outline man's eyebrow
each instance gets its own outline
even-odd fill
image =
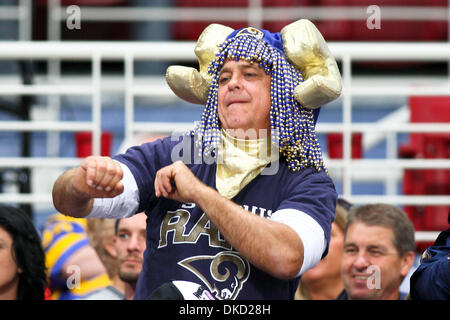
[[[374,244],[372,245],[368,245],[366,248],[366,250],[370,251],[371,250],[379,250],[385,253],[389,252],[389,251],[385,246],[381,245]],[[359,248],[355,243],[351,242],[349,243],[344,243],[344,249],[346,249],[350,247],[356,248],[360,249]]]
[[[388,250],[385,246],[381,245],[370,245],[366,248],[369,250],[373,250],[374,249],[379,250],[384,252],[388,252]]]
[[[259,67],[257,63],[244,62],[244,63],[239,65],[238,68],[242,70],[242,69],[251,68],[257,70],[259,70]],[[231,69],[228,67],[225,66],[220,70],[219,75],[223,73],[230,72],[231,72]]]
[[[238,67],[241,69],[245,69],[249,68],[257,70],[263,69],[261,68],[260,68],[258,64],[254,63],[246,62]]]
[[[220,70],[219,75],[220,75],[224,73],[232,71],[229,69],[231,68],[224,67]]]
[[[344,248],[351,247],[357,247],[357,245],[355,243],[351,242],[349,243],[344,243]]]

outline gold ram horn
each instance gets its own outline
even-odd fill
[[[166,73],[166,80],[169,86],[176,95],[185,101],[196,104],[205,104],[207,99],[212,78],[207,72],[209,63],[214,59],[219,50],[218,45],[225,41],[227,37],[235,29],[219,24],[212,24],[204,29],[197,42],[194,50],[199,62],[199,72],[197,69],[183,66],[168,66]]]
[[[284,50],[287,57],[301,72],[305,81],[298,85],[294,91],[294,95],[297,101],[305,107],[312,109],[317,108],[339,97],[342,90],[342,80],[336,62],[319,30],[308,19],[301,19],[284,27],[280,33],[282,38]]]

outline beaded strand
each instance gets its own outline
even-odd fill
[[[301,106],[294,97],[294,89],[300,82],[304,81],[300,72],[276,49],[264,41],[247,34],[242,34],[226,40],[219,47],[219,52],[211,62],[208,68],[208,73],[212,75],[212,80],[206,104],[199,124],[190,134],[196,137],[195,144],[199,151],[198,156],[218,154],[214,152],[219,148],[221,140],[221,127],[218,115],[218,101],[219,73],[227,59],[242,60],[258,63],[271,77],[270,93],[271,99],[270,117],[272,144],[279,147],[280,152],[286,159],[290,171],[297,171],[309,167],[314,167],[317,171],[325,170],[320,147],[314,128],[314,115],[312,111]]]

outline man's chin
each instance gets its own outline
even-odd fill
[[[378,295],[376,291],[376,290],[367,289],[367,288],[363,290],[354,290],[350,292],[349,296],[351,300],[378,300]]]
[[[122,271],[120,272],[119,273],[119,278],[123,281],[127,283],[134,283],[138,280],[140,272],[136,271]]]

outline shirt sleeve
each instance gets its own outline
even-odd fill
[[[325,246],[324,250],[320,251],[321,258],[325,257],[328,252],[328,247],[330,239],[331,225],[335,218],[335,213],[337,197],[333,181],[324,171],[318,172],[313,169],[305,169],[294,179],[288,179],[286,187],[286,194],[284,198],[277,209],[277,215],[286,214],[294,215],[296,218],[286,217],[287,220],[291,220],[291,226],[297,232],[304,243],[304,247],[312,246],[305,249],[306,254],[313,250],[320,250],[323,240],[321,237],[314,238],[307,235],[310,233],[317,233],[317,224],[322,231],[325,239]],[[309,216],[308,222],[303,226],[301,225],[305,223],[303,218],[298,218],[300,214]],[[316,259],[311,259],[311,266]],[[314,257],[318,252],[313,253]],[[291,212],[297,212],[295,215]],[[316,224],[312,223],[312,219]]]
[[[87,217],[102,218],[114,218],[114,219],[130,217],[137,212],[139,205],[139,191],[135,180],[129,168],[124,164],[117,161],[123,170],[123,175],[122,182],[124,186],[124,190],[123,193],[113,198],[95,198],[94,201],[92,210]]]
[[[272,213],[271,220],[285,224],[292,228],[299,236],[302,241],[304,250],[303,251],[303,264],[297,276],[301,275],[308,270],[316,266],[319,262],[326,248],[327,244],[323,229],[321,227],[316,221],[307,214],[298,210],[292,209],[283,209]]]

